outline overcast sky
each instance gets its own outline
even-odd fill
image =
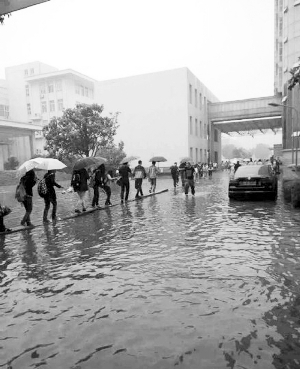
[[[222,101],[273,95],[274,71],[274,0],[108,0],[52,0],[11,14],[0,29],[1,50],[0,55],[0,78],[5,78],[5,67],[16,65],[33,61],[40,61],[62,69],[70,68],[98,80],[112,79],[182,67],[187,67]]]

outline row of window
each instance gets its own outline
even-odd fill
[[[60,80],[53,80],[55,81],[50,81],[46,83],[41,83],[39,87],[40,87],[40,95],[45,95],[48,91],[48,93],[52,93],[55,91],[62,91],[62,81]]]
[[[209,157],[209,150],[204,149],[204,150],[196,148],[194,150],[191,146],[190,148],[190,157],[193,161],[195,163],[206,163],[209,161],[218,163],[219,157],[218,158],[218,153],[217,151],[213,152],[213,157]]]
[[[7,105],[0,105],[0,117],[3,117],[8,118],[9,116],[9,106]]]
[[[193,120],[192,116],[190,116],[189,127],[189,131],[190,135],[193,135],[203,137],[206,139],[207,139],[208,132],[207,129],[207,125],[205,124],[203,125],[201,120],[200,119],[198,123],[198,119],[196,117],[193,125]]]
[[[25,69],[24,72],[24,76],[27,77],[29,76],[29,72],[31,76],[32,75],[34,74],[34,68],[29,68],[31,69]]]
[[[198,107],[198,99],[199,101],[199,106],[200,110],[202,110],[203,105],[205,110],[206,108],[206,97],[203,97],[203,100],[202,97],[202,93],[199,93],[199,96],[196,88],[194,91],[194,101],[195,107]],[[193,104],[193,88],[191,84],[189,86],[189,103],[192,104]]]
[[[190,148],[190,153],[189,155],[193,162],[196,163],[203,162],[207,162],[207,151],[205,148],[204,150],[196,148],[195,149],[191,147]]]
[[[56,105],[54,100],[50,100],[49,103],[49,112],[55,112],[56,110]],[[63,99],[58,99],[57,102],[57,111],[63,111]],[[46,101],[42,101],[41,104],[41,113],[47,113],[47,103]],[[31,104],[28,103],[27,106],[27,111],[28,115],[31,115]]]
[[[75,93],[79,95],[88,97],[92,98],[94,97],[94,93],[93,89],[91,89],[82,85],[76,84],[75,85]]]

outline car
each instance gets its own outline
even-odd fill
[[[278,179],[271,165],[246,165],[238,167],[238,168],[229,182],[228,195],[230,199],[243,198],[257,198],[259,197],[264,199],[266,198],[274,200],[277,198],[278,188]]]

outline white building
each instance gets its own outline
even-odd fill
[[[100,82],[96,86],[96,100],[104,105],[105,113],[114,112],[120,112],[117,139],[124,141],[126,154],[140,156],[145,165],[152,156],[161,155],[168,159],[168,162],[162,165],[168,166],[182,157],[190,156],[195,163],[210,160],[220,162],[220,134],[218,141],[213,144],[213,151],[207,152],[210,148],[209,140],[210,127],[208,127],[207,106],[208,101],[215,102],[219,100],[186,68],[177,69]]]
[[[139,155],[146,165],[152,155],[164,155],[168,160],[167,165],[179,160],[184,156],[190,156],[194,162],[211,160],[219,162],[221,155],[220,135],[215,133],[211,143],[210,129],[208,125],[207,106],[208,101],[214,102],[218,100],[187,68],[183,68],[107,81],[99,82],[70,69],[61,71],[48,65],[39,62],[35,62],[17,66],[6,68],[6,80],[0,82],[0,114],[6,115],[6,125],[14,128],[13,122],[20,122],[32,129],[37,128],[34,139],[27,137],[29,143],[22,146],[22,150],[12,150],[14,145],[10,145],[10,150],[3,156],[17,156],[20,162],[28,159],[34,154],[44,154],[44,141],[41,130],[43,126],[47,125],[53,116],[61,116],[65,108],[74,108],[77,103],[84,103],[88,104],[97,103],[105,107],[104,115],[120,112],[116,141],[124,141],[126,154]],[[0,139],[4,132],[0,124]]]

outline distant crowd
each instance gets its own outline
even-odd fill
[[[136,193],[135,198],[140,200],[144,195],[142,186],[144,181],[147,177],[150,185],[149,193],[155,193],[158,175],[162,172],[153,160],[150,167],[146,169],[140,159],[137,166],[133,170],[129,167],[128,162],[124,162],[114,173],[106,168],[105,164],[101,164],[95,167],[84,167],[73,171],[70,186],[66,191],[69,192],[74,191],[78,196],[74,211],[78,213],[87,211],[86,194],[90,187],[93,191],[93,198],[91,206],[94,208],[99,208],[99,195],[100,191],[106,194],[105,206],[111,206],[111,183],[114,182],[120,186],[120,195],[121,203],[127,202],[130,190],[130,179],[134,179]],[[64,189],[61,185],[56,182],[55,176],[56,170],[49,170],[40,181],[37,177],[35,172],[32,168],[21,178],[16,190],[16,199],[25,207],[25,213],[20,224],[23,226],[33,226],[31,219],[31,215],[33,208],[33,187],[37,184],[38,193],[44,200],[43,223],[49,223],[48,214],[52,204],[51,218],[54,223],[57,219],[57,199],[55,187]],[[178,166],[176,161],[170,168],[174,190],[181,184],[183,188],[186,196],[191,189],[191,194],[195,195],[195,181],[201,178],[212,178],[213,171],[218,169],[217,163],[198,163],[193,165],[188,161],[183,161]],[[256,161],[249,160],[242,162],[231,163],[230,161],[223,161],[221,164],[221,169],[235,172],[240,165],[262,164],[267,162],[271,164],[278,173],[280,161],[272,157],[267,161],[260,160]],[[12,231],[4,226],[4,217],[12,211],[9,208],[0,204],[0,232],[7,232]]]

